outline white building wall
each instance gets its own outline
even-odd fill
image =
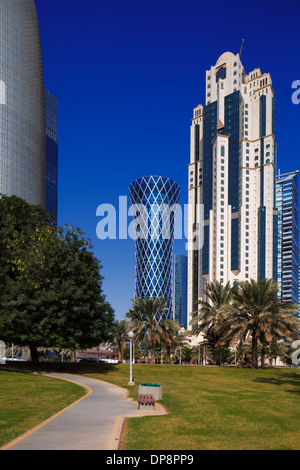
[[[266,206],[266,258],[265,273],[267,278],[273,278],[273,219],[275,203],[274,199],[275,163],[276,142],[272,132],[272,102],[273,92],[270,74],[262,74],[259,67],[246,75],[238,54],[236,55],[228,52],[221,55],[215,66],[206,72],[206,105],[217,101],[217,117],[218,131],[213,144],[213,200],[209,218],[204,224],[210,226],[209,275],[202,275],[202,252],[199,252],[198,281],[198,297],[202,298],[206,283],[222,279],[224,283],[258,278],[259,253],[258,232],[259,227],[258,214],[261,205]],[[230,185],[228,168],[229,148],[229,137],[221,133],[225,123],[225,97],[238,89],[244,100],[244,138],[242,142],[240,154],[240,213],[232,213],[232,208],[228,204],[228,189]],[[189,168],[195,176],[199,173],[203,158],[203,106],[199,105],[194,111],[191,134],[191,164]],[[240,218],[240,270],[231,272],[231,220],[236,217]],[[189,252],[189,265],[188,314],[194,304],[192,283],[194,266],[194,258]],[[198,203],[203,201],[203,187],[199,178],[197,182],[194,178],[194,188],[189,182],[189,202],[194,205],[196,198],[191,195],[198,192]],[[195,164],[194,127],[199,123],[201,140],[199,162]],[[261,137],[261,103],[260,98],[264,93],[266,97],[266,136]],[[262,181],[261,153],[263,149],[264,159],[264,190],[262,195],[261,189]],[[216,82],[216,74],[221,67],[226,67],[226,78],[220,78]],[[193,209],[189,223],[190,233],[195,222]],[[220,155],[222,145],[225,149],[224,164]],[[205,176],[202,171],[202,181]]]

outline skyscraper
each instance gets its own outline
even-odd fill
[[[196,217],[196,204],[202,204],[204,209],[204,247],[198,250],[189,250],[188,259],[188,314],[197,309],[196,299],[202,298],[206,283],[217,280],[224,283],[261,278],[270,278],[277,279],[277,212],[275,207],[276,147],[276,106],[270,74],[261,72],[258,67],[247,75],[238,54],[226,52],[219,57],[215,66],[206,72],[206,106],[200,105],[194,109],[191,130],[191,156],[189,168],[189,203],[192,208],[189,219],[189,239],[192,239],[199,222]]]
[[[58,182],[58,101],[49,91],[45,90],[46,127],[46,207],[45,205],[46,211],[53,214],[53,221],[57,224]]]
[[[277,281],[278,285],[278,295],[281,300],[294,303],[298,303],[299,289],[299,231],[298,208],[298,176],[299,170],[291,173],[277,175],[276,186],[276,204],[278,211],[278,277]]]
[[[131,203],[133,210],[135,229],[135,298],[145,298],[164,297],[167,303],[168,310],[166,314],[171,319],[173,315],[172,306],[172,297],[174,228],[176,213],[176,206],[178,202],[180,194],[180,188],[175,182],[167,178],[159,176],[142,177],[134,181],[129,188],[129,194]]]
[[[24,199],[29,203],[45,207],[46,151],[44,87],[43,68],[38,19],[34,0],[0,0],[0,87],[1,91],[0,106],[0,194],[15,195]]]
[[[175,255],[174,281],[174,319],[187,330],[187,255]]]
[[[300,254],[299,256],[299,277],[298,292],[299,292],[298,297],[298,302],[299,306],[298,311],[298,318],[300,322]]]

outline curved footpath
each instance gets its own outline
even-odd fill
[[[86,395],[63,410],[27,432],[18,438],[2,447],[1,450],[117,450],[123,423],[125,417],[132,417],[151,416],[167,414],[162,404],[155,403],[155,408],[142,406],[139,411],[137,403],[128,398],[127,390],[96,379],[67,374],[47,373],[43,375],[74,382],[88,390]]]

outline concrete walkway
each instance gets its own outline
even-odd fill
[[[127,390],[98,380],[75,375],[52,373],[48,373],[44,375],[74,382],[82,386],[87,390],[87,394],[76,402],[3,447],[1,450],[118,450],[120,435],[125,417],[153,416],[167,414],[162,405],[156,403],[155,408],[142,406],[139,411],[137,403],[128,398]]]

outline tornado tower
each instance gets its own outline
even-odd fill
[[[135,211],[133,211],[136,234],[135,243],[135,298],[147,298],[164,297],[166,301],[166,306],[167,310],[166,315],[169,319],[173,317],[172,306],[173,258],[174,233],[176,214],[180,193],[180,189],[176,182],[164,177],[158,176],[151,176],[149,177],[143,177],[134,181],[129,188],[129,194],[132,207],[135,207]]]

